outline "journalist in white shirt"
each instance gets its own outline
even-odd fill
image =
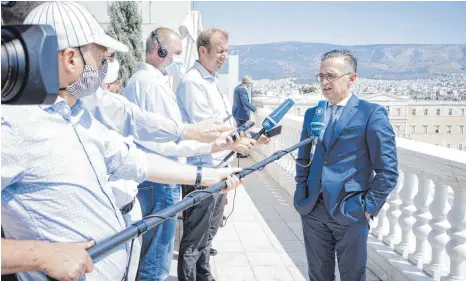
[[[129,80],[124,92],[129,101],[137,105],[142,111],[161,114],[177,122],[182,122],[181,114],[177,104],[176,97],[169,84],[169,76],[180,77],[183,61],[181,54],[182,48],[180,36],[175,32],[167,28],[160,27],[153,31],[149,35],[146,42],[146,62],[140,64],[138,71]],[[169,275],[174,245],[174,241],[176,230],[176,218],[167,220],[155,229],[150,230],[143,236],[143,242],[141,260],[139,268],[138,280],[165,280]],[[240,141],[231,144],[215,142],[209,144],[192,141],[187,141],[159,143],[144,141],[136,141],[141,149],[149,153],[156,153],[176,161],[181,157],[207,154],[224,149],[247,149]],[[138,195],[144,216],[158,212],[172,205],[180,200],[180,186],[176,184],[169,185],[147,181],[139,185]]]

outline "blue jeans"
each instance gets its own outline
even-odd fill
[[[144,234],[140,260],[138,276],[137,280],[141,281],[145,280],[158,281],[164,281],[169,275],[174,245],[174,241],[176,230],[176,217],[167,220],[155,228],[153,228]],[[142,215],[145,216],[156,213],[180,201],[180,185],[169,185],[150,182],[146,181],[138,186],[138,199],[141,205]]]

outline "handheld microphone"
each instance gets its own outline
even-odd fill
[[[262,134],[263,134],[267,131],[273,129],[281,120],[294,104],[294,101],[289,98],[286,100],[280,105],[275,109],[274,109],[270,115],[265,118],[262,124],[262,129],[254,136],[253,140],[258,140]],[[215,167],[222,167],[227,163],[228,159],[232,157],[235,153],[236,152],[232,151]]]
[[[327,103],[326,101],[321,100],[318,104],[315,111],[314,116],[311,122],[311,138],[312,140],[310,156],[310,161],[312,161],[315,151],[318,142],[323,130],[324,130],[325,124],[324,122],[325,118]]]
[[[293,100],[289,98],[289,99],[286,100],[279,106],[268,116],[264,119],[262,125],[264,132],[260,133],[259,136],[263,134],[266,131],[270,130],[276,126],[281,120],[284,116],[291,108],[294,104]]]
[[[241,132],[245,132],[256,124],[255,123],[254,121],[247,121],[246,123],[239,127],[237,127],[235,131],[234,131],[229,135],[233,140],[234,142],[236,139],[236,134],[240,134]]]

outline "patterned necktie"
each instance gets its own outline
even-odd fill
[[[327,124],[323,140],[323,142],[326,148],[328,148],[328,146],[332,137],[334,128],[337,120],[337,113],[339,106],[335,105],[330,105],[331,113],[331,115],[328,124]]]

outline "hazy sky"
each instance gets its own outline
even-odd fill
[[[254,44],[284,41],[297,41],[346,45],[381,44],[466,44],[466,2],[288,2],[194,2],[194,8],[200,11],[204,28],[216,26],[224,28],[230,32],[230,45],[247,44]]]

